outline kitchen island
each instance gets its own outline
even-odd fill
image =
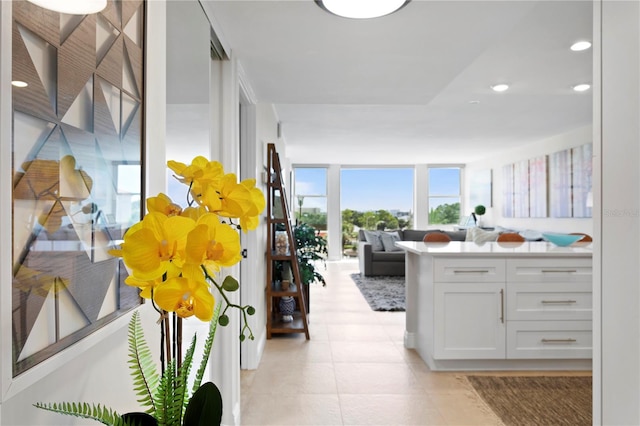
[[[406,252],[406,327],[404,341],[406,347],[415,349],[432,370],[590,370],[592,353],[592,245],[559,247],[547,242],[506,243],[490,242],[479,244],[468,242],[430,243],[402,241],[395,244]]]

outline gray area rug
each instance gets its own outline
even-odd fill
[[[375,311],[405,311],[405,279],[401,276],[381,276],[365,277],[360,275],[360,273],[353,273],[351,277],[359,289],[370,306]]]

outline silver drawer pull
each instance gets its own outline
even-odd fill
[[[577,270],[575,269],[568,269],[564,270],[558,269],[554,269],[550,270],[543,270],[540,272],[545,273],[577,273]]]
[[[578,302],[575,300],[542,300],[541,303],[544,304],[574,304]]]
[[[489,273],[489,270],[454,270],[453,273],[456,274],[476,273],[475,274]]]
[[[577,340],[572,338],[560,339],[548,339],[544,338],[540,340],[543,343],[573,343],[577,342]]]

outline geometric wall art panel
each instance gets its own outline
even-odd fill
[[[514,182],[514,217],[529,217],[530,213],[529,186],[529,164],[528,160],[521,160],[513,164]]]
[[[549,189],[550,211],[550,216],[554,218],[567,218],[572,216],[571,185],[571,150],[567,149],[561,151],[555,152],[549,155]]]
[[[540,218],[548,216],[547,209],[547,159],[546,155],[542,155],[529,160],[530,200],[530,217],[535,217]]]
[[[111,0],[101,13],[79,16],[55,13],[25,1],[13,2],[12,79],[27,83],[25,87],[13,87],[12,177],[13,241],[12,319],[13,375],[19,375],[142,303],[137,290],[124,284],[127,273],[121,261],[107,252],[121,240],[126,229],[139,220],[143,209],[143,136],[142,127],[144,112],[144,0]],[[126,180],[126,188],[118,187]]]

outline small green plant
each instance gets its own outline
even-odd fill
[[[174,359],[169,362],[161,376],[158,372],[145,339],[138,312],[133,312],[128,329],[129,365],[138,401],[146,412],[120,414],[99,404],[77,403],[35,403],[35,407],[67,415],[89,419],[111,426],[133,426],[190,425],[201,424],[220,425],[222,415],[222,399],[219,389],[211,382],[201,384],[214,339],[221,305],[218,304],[209,328],[200,365],[191,388],[191,396],[189,391],[188,378],[192,365],[196,341],[195,334],[181,364],[178,368]]]
[[[486,209],[485,206],[481,205],[477,205],[474,209],[474,213],[479,216],[481,216],[485,214],[486,213]]]

